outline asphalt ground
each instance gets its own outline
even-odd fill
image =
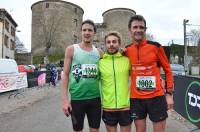
[[[20,90],[20,94],[17,94],[14,98],[15,92],[0,93],[0,132],[55,132],[59,131],[60,132],[71,132],[72,130],[71,123],[71,119],[65,117],[62,111],[61,104],[61,99],[60,94],[61,96],[60,83],[55,87],[47,85],[41,87],[27,88]],[[196,127],[182,117],[175,111],[168,112],[169,116],[167,120],[166,132],[189,132],[196,128]],[[148,119],[147,124],[147,132],[152,132],[152,124]],[[106,132],[105,127],[103,122],[101,122],[100,132]],[[86,128],[83,130],[88,131],[87,119],[84,126]],[[132,125],[132,131],[135,132],[134,125]],[[200,132],[200,130],[198,130],[194,132]]]

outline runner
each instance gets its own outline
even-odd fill
[[[131,100],[131,116],[134,121],[136,128],[136,132],[146,132],[146,118],[148,113],[150,119],[153,123],[153,132],[164,132],[166,124],[166,118],[168,117],[167,112],[168,109],[172,109],[173,105],[173,78],[171,69],[168,60],[162,47],[159,43],[151,41],[146,40],[146,21],[143,16],[135,15],[130,20],[128,26],[131,36],[132,42],[126,49],[125,54],[130,60],[132,66],[131,75],[131,96],[130,94]],[[166,95],[161,85],[160,76],[160,66],[164,69],[166,77]]]
[[[90,128],[90,132],[98,132],[100,124],[101,118],[101,106],[99,86],[98,63],[100,56],[100,52],[92,45],[92,41],[94,36],[96,32],[96,28],[94,24],[91,20],[87,20],[82,23],[81,33],[82,35],[82,39],[81,43],[72,45],[66,48],[64,63],[64,70],[62,78],[62,92],[63,110],[65,115],[68,116],[71,114],[71,117],[74,131],[82,132],[83,130],[84,121],[85,115],[87,115],[88,123]],[[71,100],[69,100],[68,93],[68,86],[70,94]]]
[[[99,67],[101,76],[101,80],[102,100],[103,114],[102,118],[106,126],[107,132],[117,132],[117,126],[119,123],[121,131],[122,132],[130,132],[131,130],[131,124],[132,122],[130,116],[130,102],[129,100],[130,94],[128,82],[130,66],[129,59],[121,54],[119,51],[119,47],[121,46],[121,38],[119,33],[117,32],[109,32],[105,37],[105,42],[106,52],[103,56],[103,57],[99,62]]]

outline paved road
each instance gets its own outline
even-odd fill
[[[0,132],[70,132],[72,131],[71,122],[70,118],[66,118],[63,114],[62,110],[61,109],[61,104],[60,99],[61,99],[60,95],[60,91],[57,89],[53,89],[55,90],[51,90],[51,92],[55,92],[54,94],[50,93],[47,97],[46,95],[42,100],[41,98],[33,103],[27,106],[23,106],[8,113],[4,113],[0,114]],[[101,130],[102,132],[106,129],[102,128]],[[88,131],[88,128],[86,128],[86,131]],[[86,124],[85,122],[85,126],[87,126]]]
[[[14,110],[8,112],[0,113],[0,132],[72,132],[71,122],[70,118],[66,118],[63,114],[61,108],[60,94],[60,90],[57,88],[49,88],[45,90],[48,91],[48,94],[42,98],[39,98],[33,102],[26,105],[20,107]],[[188,132],[188,127],[184,124],[179,121],[175,120],[173,116],[170,113],[170,117],[168,119],[167,124],[167,128],[166,132]],[[105,130],[103,122],[101,124],[100,132],[105,132]],[[148,120],[148,128],[147,132],[152,132],[151,129],[151,124]],[[87,123],[85,120],[85,132],[88,132]],[[29,99],[30,98],[25,97],[24,101]],[[2,98],[1,97],[2,95],[0,94],[0,101]],[[1,102],[0,103],[0,105],[2,105]],[[44,92],[46,91],[41,91]]]

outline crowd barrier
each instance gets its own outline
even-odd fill
[[[51,71],[33,71],[35,72],[30,72],[14,73],[4,74],[0,74],[0,93],[9,91],[18,90],[24,88],[29,88],[38,86],[42,86],[47,83],[50,83],[51,79]],[[61,78],[61,70],[56,71],[58,72],[57,80],[60,80]]]
[[[51,71],[34,71],[36,72],[31,72],[27,73],[28,88],[35,87],[35,86],[39,86],[43,85],[47,83],[50,83],[51,77]],[[59,69],[58,71],[58,75],[57,73],[58,77],[58,79],[59,81],[61,77],[60,77],[61,72]]]
[[[51,75],[50,71],[37,71],[33,72],[28,72],[27,74],[28,88],[35,87],[35,86],[44,85],[45,83],[49,83],[50,81]]]
[[[198,127],[199,130],[200,126],[200,78],[183,76],[175,76],[174,79],[175,88],[174,97],[174,107],[175,111],[176,111],[185,118]]]
[[[0,74],[0,93],[9,91],[14,90],[23,89],[21,88],[26,88],[28,86],[27,81],[27,74],[25,73],[11,73],[7,74]]]

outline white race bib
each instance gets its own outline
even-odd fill
[[[136,88],[140,90],[144,90],[151,91],[156,89],[156,77],[154,76],[137,76],[136,79]]]
[[[97,66],[96,64],[82,64],[82,69],[81,67],[82,71],[82,76],[88,78],[93,78],[97,76],[98,75],[98,71]]]

